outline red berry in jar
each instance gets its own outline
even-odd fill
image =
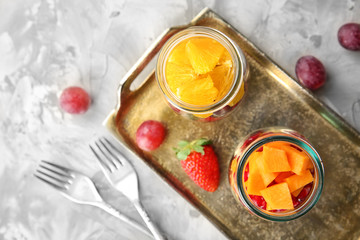
[[[79,87],[69,87],[65,89],[64,89],[60,96],[59,100],[60,106],[65,112],[72,114],[81,114],[85,113],[88,109],[90,105],[91,101],[91,99],[89,95],[83,88]]]
[[[162,123],[157,121],[151,120],[147,120],[141,124],[137,130],[136,135],[136,142],[139,148],[146,151],[151,151],[156,149],[160,146],[163,141],[165,137],[166,132],[165,128]]]
[[[326,71],[324,65],[321,63],[322,62],[313,56],[303,56],[297,61],[295,69],[296,75],[301,84],[307,88],[312,89],[310,90],[315,90],[321,87],[325,83],[326,79]]]
[[[354,51],[359,51],[360,49],[360,24],[356,23],[347,23],[340,27],[338,31],[338,40],[341,45],[346,49]]]

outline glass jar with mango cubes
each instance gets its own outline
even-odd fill
[[[248,68],[244,54],[237,44],[224,34],[218,30],[208,27],[194,26],[181,31],[170,38],[165,44],[161,50],[158,59],[156,69],[156,78],[163,95],[170,106],[174,111],[182,115],[191,119],[205,122],[217,120],[226,116],[236,108],[243,97],[246,90],[245,84],[248,74]]]
[[[287,128],[276,127],[272,128],[266,128],[257,130],[245,137],[243,141],[239,144],[230,163],[229,170],[229,180],[234,197],[247,208],[252,213],[266,220],[275,221],[287,221],[295,219],[305,214],[318,202],[323,188],[324,174],[324,169],[322,161],[318,153],[305,137],[293,130]]]

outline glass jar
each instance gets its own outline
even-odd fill
[[[194,120],[205,121],[212,121],[220,119],[226,116],[238,106],[246,90],[245,84],[248,74],[248,68],[244,54],[237,44],[224,34],[221,32],[215,29],[207,27],[194,26],[181,31],[170,38],[165,44],[161,50],[157,62],[156,71],[155,73],[158,84],[167,102],[174,111],[184,116]],[[232,62],[231,84],[228,90],[221,99],[213,103],[206,105],[198,105],[190,104],[181,100],[177,95],[172,92],[166,78],[166,67],[169,56],[175,47],[182,42],[191,38],[205,38],[203,37],[213,39],[220,43],[228,52],[231,56]]]
[[[233,157],[230,163],[229,170],[229,180],[233,194],[238,201],[249,211],[253,214],[263,219],[273,221],[287,221],[295,219],[305,214],[316,204],[320,197],[323,188],[324,174],[324,169],[322,161],[319,155],[310,143],[302,135],[295,131],[290,129],[278,127],[271,128],[260,129],[246,136],[236,149]],[[260,150],[264,144],[278,141],[285,142],[307,154],[311,161],[314,167],[312,171],[313,179],[312,187],[300,204],[292,210],[274,211],[270,211],[263,209],[255,204],[248,194],[245,187],[245,182],[247,181],[244,177],[245,172],[248,171],[247,166],[249,156],[253,153]]]

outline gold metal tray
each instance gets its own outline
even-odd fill
[[[107,127],[123,145],[145,162],[158,174],[199,210],[222,231],[232,239],[358,239],[360,235],[360,134],[343,121],[340,117],[313,96],[235,29],[209,9],[204,9],[190,24],[169,29],[158,39],[122,80],[118,89],[119,99],[118,104],[105,121]],[[238,109],[228,117],[216,122],[204,123],[187,120],[173,112],[163,99],[157,85],[154,72],[144,80],[140,87],[132,91],[130,89],[131,84],[160,49],[167,39],[177,32],[192,25],[208,26],[222,31],[235,41],[244,51],[250,68],[250,75],[247,92]],[[325,183],[322,195],[316,206],[307,214],[299,219],[284,223],[267,222],[252,215],[242,206],[236,202],[231,192],[227,175],[229,162],[240,139],[253,130],[270,126],[285,126],[296,130],[306,136],[322,156],[325,168]],[[192,140],[201,137],[207,137],[213,140],[219,160],[221,171],[220,187],[213,193],[206,192],[193,183],[182,169],[172,149],[180,139]],[[150,119],[159,120],[167,126],[167,138],[158,150],[149,153],[141,151],[134,141],[137,127],[144,121]]]

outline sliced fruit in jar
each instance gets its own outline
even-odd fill
[[[190,66],[191,68],[191,64],[190,61],[186,55],[186,42],[184,41],[180,43],[179,43],[176,48],[173,49],[169,56],[168,61],[169,62],[174,63],[181,66],[185,65],[186,66]]]
[[[289,162],[290,168],[291,166],[291,171],[298,175],[299,175],[304,172],[307,168],[309,164],[309,162],[311,162],[309,158],[305,153],[301,152],[300,152],[294,148],[289,146],[283,146],[284,151],[285,150]]]
[[[292,209],[294,208],[292,199],[290,191],[288,186],[287,183],[280,183],[267,188],[260,191],[266,202],[272,210],[273,209]]]
[[[218,92],[218,91],[214,86],[213,82],[210,76],[206,76],[208,77],[192,80],[193,81],[188,81],[179,86],[176,93],[179,97],[181,99],[185,102],[196,105],[206,105],[214,103],[216,99]]]
[[[213,39],[209,38],[193,38],[188,41],[186,45],[186,54],[189,59],[192,66],[194,70],[197,74],[205,74],[213,70],[216,65],[219,61],[222,54],[225,49],[220,43]]]
[[[166,81],[172,93],[180,100],[186,103],[197,105],[207,105],[218,102],[224,98],[229,92],[234,80],[234,69],[232,57],[229,52],[221,43],[214,39],[209,37],[193,37],[184,40],[176,45],[170,53],[165,66],[165,73]],[[245,88],[243,83],[237,94],[228,104],[229,108],[235,106],[243,97]],[[203,114],[199,114],[198,118],[208,118]],[[210,78],[213,86],[208,85]]]
[[[258,166],[256,162],[257,158],[260,154],[259,152],[255,152],[250,156],[249,163],[249,173],[247,183],[246,185],[248,194],[260,196],[261,195],[260,190],[264,189],[266,187],[261,176],[259,167]]]
[[[283,150],[274,148],[264,145],[263,148],[263,157],[264,171],[269,172],[284,172],[289,171],[291,170],[286,154],[287,153]]]
[[[197,78],[197,76],[192,68],[192,67],[184,65],[185,66],[176,64],[178,63],[169,62],[166,66],[166,75],[168,84],[171,90],[175,95],[176,94],[178,89],[182,84],[193,81],[193,80]]]
[[[313,181],[313,177],[310,171],[308,170],[307,170],[301,175],[293,175],[285,179],[285,181],[289,186],[290,191],[292,192],[304,186]]]
[[[266,210],[278,212],[285,211],[297,207],[305,201],[311,190],[311,188],[314,178],[308,167],[313,166],[313,164],[307,154],[300,148],[296,147],[292,147],[290,143],[282,141],[278,141],[265,144],[260,147],[249,156],[247,163],[249,166],[249,171],[244,171],[244,182],[245,190],[251,199],[254,198],[250,196],[263,196],[267,205],[266,205]],[[279,169],[286,169],[289,171],[279,172]],[[284,161],[286,161],[288,166],[284,168]],[[276,166],[265,166],[266,163],[270,165],[273,164]],[[280,201],[280,203],[272,203],[275,201]],[[287,196],[279,196],[284,194]],[[256,206],[258,204],[253,201]],[[267,163],[265,158],[268,158]],[[248,177],[245,178],[245,173]]]
[[[275,178],[275,182],[278,183],[285,182],[285,179],[293,175],[294,175],[294,173],[290,171],[286,172],[282,172]]]
[[[266,187],[280,174],[277,172],[269,172],[265,171],[263,156],[263,152],[256,152],[259,156],[256,160],[256,164],[257,164],[260,171],[260,174],[263,180],[265,187]]]
[[[219,92],[218,95],[218,99],[216,100],[220,100],[230,89],[232,82],[233,75],[232,73],[232,69],[225,65],[219,65],[221,66],[216,66],[209,74],[211,77],[213,81],[215,88],[217,88]]]
[[[303,189],[303,187],[300,188],[290,193],[295,197],[297,197]]]
[[[229,68],[231,68],[233,65],[232,58],[230,54],[227,50],[225,50],[219,60],[219,64],[217,65],[224,65],[228,67]]]

